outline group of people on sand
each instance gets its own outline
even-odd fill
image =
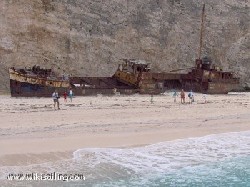
[[[52,95],[52,98],[54,102],[54,109],[56,109],[56,105],[58,110],[60,109],[60,105],[59,100],[60,97],[57,90],[55,90]],[[67,94],[67,92],[66,90],[63,94],[64,98],[64,102],[67,102],[67,97],[69,96],[71,102],[72,102],[73,94],[73,92],[71,88]]]
[[[186,100],[185,101],[186,96],[185,91],[182,89],[180,93],[181,103],[184,104],[185,104]],[[191,89],[189,93],[188,92],[189,104],[192,104],[194,101],[194,95]],[[177,100],[178,94],[175,89],[173,94],[174,100],[175,103]]]
[[[59,104],[60,106],[59,99],[60,97],[57,91],[58,90],[55,90],[52,95],[52,96],[54,103],[54,109],[56,109],[56,105],[58,110],[60,109]],[[66,90],[63,94],[64,100],[64,102],[67,102],[67,97],[69,97],[71,102],[72,102],[73,94],[73,92],[71,88],[68,93]],[[185,104],[186,102],[186,94],[183,88],[180,93],[181,103],[181,104]],[[192,90],[190,90],[190,92],[188,94],[189,102],[187,103],[192,104],[194,101],[194,95]],[[176,90],[175,89],[173,93],[174,101],[175,102],[177,102],[177,98],[179,94],[178,94]],[[205,102],[206,103],[207,103],[206,98],[205,94],[204,96],[203,94],[203,98]]]

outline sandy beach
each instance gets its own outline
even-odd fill
[[[142,95],[120,96],[120,95],[109,97],[105,96],[81,97],[73,98],[73,102],[60,100],[60,110],[53,109],[53,102],[51,98],[12,98],[9,96],[0,96],[0,117],[1,121],[0,130],[0,166],[21,165],[39,163],[72,157],[72,153],[78,149],[82,148],[107,147],[132,147],[191,137],[198,137],[213,134],[231,132],[246,131],[250,131],[250,93],[231,93],[227,95],[206,95],[207,103],[205,102],[202,94],[195,94],[195,102],[192,104],[181,104],[179,97],[175,104],[171,92],[164,95],[156,96]]]

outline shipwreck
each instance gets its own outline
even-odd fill
[[[145,62],[146,61],[131,59],[123,59],[123,63],[119,65],[119,66],[115,73],[112,77],[56,77],[50,69],[42,69],[38,66],[28,69],[21,69],[9,68],[10,80],[11,96],[16,97],[22,96],[27,97],[34,97],[32,96],[42,97],[51,96],[51,93],[55,90],[62,94],[70,89],[72,89],[75,95],[81,96],[103,94],[114,94],[118,92],[122,94],[131,94],[135,93],[148,94],[159,94],[169,90],[175,89],[178,90],[183,89],[187,91],[192,90],[196,92],[211,94],[225,94],[239,87],[239,78],[234,77],[233,72],[225,72],[213,65],[209,58],[196,59],[196,66],[190,72],[181,74],[182,73],[164,73],[152,72],[150,68],[150,64]]]

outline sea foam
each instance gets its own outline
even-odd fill
[[[123,167],[131,169],[136,172],[142,172],[155,170],[157,172],[173,170],[178,169],[182,167],[195,165],[203,163],[219,161],[232,158],[238,156],[250,155],[250,131],[245,132],[240,132],[219,134],[211,135],[203,137],[183,139],[159,143],[142,147],[120,149],[116,148],[88,148],[76,150],[73,154],[73,160],[84,160],[84,164],[86,164],[90,167],[94,167],[101,163],[111,163],[120,165]]]

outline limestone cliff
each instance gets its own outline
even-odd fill
[[[1,80],[0,89],[5,91],[9,86],[7,68],[12,66],[21,67],[37,65],[48,68],[52,68],[59,73],[65,71],[77,76],[108,76],[113,74],[121,58],[131,58],[142,59],[151,62],[154,70],[167,71],[172,69],[190,67],[194,65],[194,61],[197,57],[198,51],[201,9],[204,2],[206,3],[205,38],[202,54],[210,56],[217,65],[222,66],[224,70],[233,70],[241,77],[242,85],[250,84],[250,7],[250,0],[122,0],[0,0],[0,75]]]

